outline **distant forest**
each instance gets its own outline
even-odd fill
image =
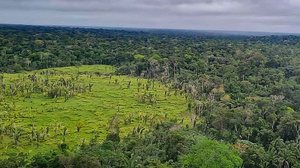
[[[10,73],[55,67],[101,64],[117,66],[117,74],[143,77],[147,79],[155,79],[164,83],[169,83],[174,89],[183,90],[190,101],[187,111],[194,112],[193,127],[184,130],[181,134],[169,136],[170,123],[165,123],[159,127],[151,134],[145,136],[139,147],[141,155],[146,154],[145,158],[155,155],[141,150],[148,140],[154,137],[153,143],[157,149],[161,148],[166,151],[168,156],[174,156],[161,161],[176,166],[196,167],[197,158],[197,144],[194,145],[195,153],[187,154],[182,164],[177,163],[178,150],[191,145],[185,138],[187,134],[200,134],[216,141],[231,144],[243,161],[242,167],[249,168],[268,167],[272,168],[285,167],[300,167],[300,36],[256,36],[230,35],[214,33],[213,34],[197,32],[167,30],[163,31],[124,30],[81,28],[1,25],[0,29],[0,73]],[[90,147],[84,150],[78,156],[84,157],[83,153],[92,155]],[[179,141],[183,148],[171,148],[171,146],[179,145]],[[127,167],[125,163],[116,167]],[[123,142],[130,148],[129,141]],[[116,159],[120,155],[115,154]],[[204,138],[201,142],[208,140]],[[163,141],[170,143],[166,145]]]

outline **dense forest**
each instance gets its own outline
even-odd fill
[[[147,79],[156,80],[184,93],[188,102],[187,111],[193,114],[190,118],[192,125],[178,127],[179,121],[166,121],[153,126],[150,131],[134,130],[124,138],[120,139],[117,125],[107,136],[106,140],[100,143],[92,141],[88,144],[80,146],[76,151],[69,151],[65,143],[59,145],[60,152],[50,152],[29,158],[26,154],[20,153],[0,161],[0,167],[21,167],[25,165],[29,167],[192,167],[233,167],[256,168],[263,167],[276,168],[300,167],[300,36],[268,36],[212,35],[200,32],[178,31],[158,31],[98,29],[77,28],[1,25],[0,30],[0,73],[11,73],[56,67],[102,64],[117,66],[116,74],[140,77]]]

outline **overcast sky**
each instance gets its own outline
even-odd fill
[[[185,29],[214,30],[230,30],[253,31],[278,32],[300,32],[300,0],[0,0],[0,23],[19,24],[56,25],[93,26],[124,27],[168,28]]]

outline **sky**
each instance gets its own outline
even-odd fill
[[[272,32],[300,33],[300,0],[0,0],[0,23],[5,24],[49,25],[82,26],[117,27],[148,28],[190,29],[197,30],[220,30]]]

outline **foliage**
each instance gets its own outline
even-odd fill
[[[233,144],[239,152],[244,167],[299,167],[300,115],[300,77],[300,40],[299,36],[233,36],[205,34],[193,31],[131,30],[133,31],[30,26],[0,26],[0,72],[16,73],[20,71],[67,66],[74,66],[60,69],[58,74],[46,74],[54,70],[37,70],[36,73],[8,74],[0,74],[0,136],[5,148],[22,146],[25,138],[33,146],[40,146],[42,150],[47,150],[41,145],[51,139],[56,143],[63,141],[71,147],[80,144],[86,144],[86,140],[98,147],[98,141],[105,140],[108,130],[107,122],[117,113],[119,119],[120,137],[113,131],[106,140],[114,139],[113,145],[122,148],[129,144],[122,144],[123,138],[133,129],[137,137],[142,138],[147,131],[148,126],[152,126],[170,119],[176,120],[187,128],[189,133],[195,131],[211,138]],[[153,145],[153,132],[145,136],[152,141],[145,143],[141,139],[131,141],[138,144],[140,152],[131,159],[127,153],[110,150],[112,156],[116,158],[113,164],[121,167],[136,163],[142,167],[182,166],[177,160],[179,155],[172,152],[179,148],[176,144],[181,141],[179,137],[167,146],[159,140],[160,146]],[[135,76],[139,78],[112,75],[114,69],[102,66],[83,66],[84,73],[78,67],[83,64],[104,64],[116,66],[116,74]],[[65,164],[76,165],[71,161],[77,156],[65,156],[58,159]],[[93,155],[91,165],[98,166],[98,155]],[[80,154],[78,165],[86,163],[86,159]],[[70,124],[64,134],[63,129],[66,121]],[[94,71],[96,67],[103,70]],[[85,123],[83,128],[79,121]],[[79,143],[77,135],[82,138]]]
[[[198,140],[197,138],[195,145],[191,147],[191,151],[187,154],[183,156],[182,155],[182,160],[184,167],[197,168],[217,168],[221,167],[226,168],[237,168],[241,167],[242,163],[242,160],[238,155],[236,151],[233,151],[231,147],[223,143],[218,142],[213,140],[210,140],[206,138],[199,138]]]

